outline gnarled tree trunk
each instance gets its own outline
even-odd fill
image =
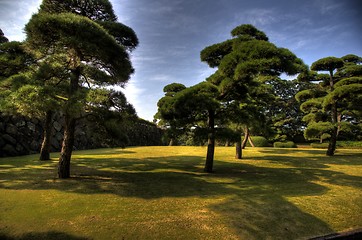
[[[244,138],[242,142],[242,146],[241,144],[242,149],[245,149],[247,142],[249,138],[249,133],[250,135],[249,130],[249,128],[247,127],[245,127],[244,132]]]
[[[52,124],[53,112],[51,111],[47,111],[46,114],[44,125],[43,135],[43,139],[40,152],[40,156],[39,160],[43,161],[50,160],[50,142],[51,136]]]
[[[70,117],[69,115],[65,115],[65,123],[64,136],[62,144],[62,147],[59,159],[58,170],[58,177],[61,178],[69,178],[70,176],[70,163],[74,142],[74,138],[75,126],[76,122],[74,118]]]
[[[58,169],[58,178],[70,178],[70,164],[72,152],[74,144],[74,140],[76,120],[72,114],[66,111],[65,116],[65,120],[64,135],[62,145],[61,153],[59,158]],[[73,75],[70,82],[70,97],[68,101],[69,106],[67,107],[71,108],[72,102],[71,98],[74,96],[78,89],[79,85],[79,81],[81,70],[79,66],[74,69],[72,73]]]
[[[209,111],[208,122],[208,142],[207,153],[204,171],[210,173],[213,171],[214,152],[215,150],[215,125],[214,127],[215,121],[215,112],[211,110]]]

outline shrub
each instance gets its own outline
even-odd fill
[[[337,141],[337,148],[362,148],[362,141]],[[320,148],[327,149],[329,144],[330,143],[311,143],[311,147],[314,148]]]
[[[255,147],[268,147],[270,146],[268,140],[265,138],[261,136],[251,136],[252,141]],[[247,147],[251,147],[250,142],[249,144],[249,140],[247,143]],[[243,141],[243,138],[242,139]]]
[[[295,143],[291,141],[288,141],[284,142],[276,142],[273,144],[274,148],[295,148],[297,147]]]
[[[314,148],[318,148],[327,149],[329,144],[330,143],[311,143],[311,147]]]
[[[362,141],[337,141],[337,147],[346,148],[362,148]]]

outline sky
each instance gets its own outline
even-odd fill
[[[157,110],[157,101],[164,96],[163,87],[174,82],[181,83],[188,87],[203,81],[215,71],[200,60],[200,51],[206,47],[226,40],[231,38],[230,31],[241,24],[252,24],[267,35],[270,41],[277,46],[289,49],[310,66],[316,60],[330,56],[341,57],[348,54],[362,55],[362,0],[219,0],[110,0],[117,16],[118,21],[131,27],[136,33],[140,42],[138,48],[131,53],[131,59],[135,72],[123,91],[129,101],[135,107],[139,117],[151,121]],[[33,13],[37,12],[41,0],[0,0],[0,27],[8,39],[12,41],[21,41],[26,38],[23,29]]]

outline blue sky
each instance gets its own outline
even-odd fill
[[[119,21],[133,28],[137,34],[141,44],[132,54],[132,62],[136,71],[123,91],[129,100],[135,107],[139,116],[152,121],[157,109],[157,102],[163,95],[162,87],[173,82],[179,82],[190,86],[202,81],[215,71],[200,61],[199,52],[207,46],[230,38],[230,31],[235,27],[242,24],[250,23],[266,33],[271,41],[279,47],[288,48],[309,65],[313,62],[323,57],[332,56],[340,57],[350,53],[362,56],[362,23],[361,19],[362,1],[357,0],[219,0],[111,0]],[[26,39],[23,30],[24,26],[32,14],[36,12],[42,0],[0,0],[0,27],[9,39],[20,41]]]

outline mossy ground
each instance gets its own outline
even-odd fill
[[[246,148],[243,152],[243,160],[234,160],[234,148],[220,147],[216,149],[214,173],[208,174],[203,172],[204,158],[207,148],[199,147],[137,147],[124,149],[103,149],[74,152],[71,164],[71,179],[59,180],[56,176],[57,154],[52,155],[52,161],[40,162],[37,155],[0,159],[0,238],[9,239],[302,239],[362,227],[362,150],[338,150],[335,157],[325,157],[325,150],[301,149]]]

